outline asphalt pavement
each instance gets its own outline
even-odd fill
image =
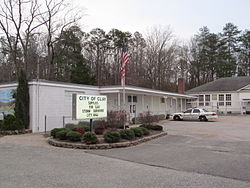
[[[52,147],[46,143],[46,140],[42,135],[36,134],[0,137],[0,188],[18,188],[23,187],[28,188],[53,187],[165,187],[200,187],[204,188],[219,187],[230,187],[245,188],[250,187],[250,146],[250,140],[242,129],[248,132],[250,119],[238,119],[234,117],[230,120],[221,118],[218,122],[209,122],[206,124],[199,122],[177,122],[167,121],[163,122],[166,129],[168,129],[169,135],[134,147],[108,150],[78,150]],[[238,121],[241,121],[238,126],[240,128],[238,132],[236,126]]]

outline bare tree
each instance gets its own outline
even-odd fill
[[[44,9],[46,9],[46,10],[45,14],[42,14],[41,21],[39,22],[44,23],[44,24],[46,28],[47,42],[47,73],[48,71],[47,78],[52,80],[53,76],[53,66],[57,66],[54,63],[54,55],[55,57],[54,45],[57,40],[57,36],[59,36],[66,28],[72,26],[70,25],[76,24],[78,20],[82,19],[82,14],[75,8],[70,8],[70,4],[65,1],[67,0],[45,0],[45,5]]]

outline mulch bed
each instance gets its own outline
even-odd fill
[[[48,139],[48,143],[51,145],[58,147],[70,148],[81,149],[106,149],[117,148],[134,146],[147,141],[161,137],[167,135],[167,132],[161,131],[150,131],[150,135],[148,136],[140,137],[133,140],[125,140],[121,139],[120,142],[116,143],[105,143],[103,137],[103,135],[98,135],[99,143],[97,144],[86,145],[86,144],[81,142],[77,142],[63,141],[51,138]]]

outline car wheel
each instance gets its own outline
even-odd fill
[[[180,121],[181,120],[179,116],[177,115],[175,116],[174,117],[175,122],[176,121]]]
[[[202,116],[198,119],[200,119],[200,121],[207,121],[207,118],[204,116]]]

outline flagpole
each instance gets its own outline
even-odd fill
[[[123,85],[122,83],[123,87],[123,104],[124,118],[124,128],[125,130],[126,118],[126,105],[125,107],[126,104],[125,99],[126,101],[125,92],[125,76],[124,74]]]

